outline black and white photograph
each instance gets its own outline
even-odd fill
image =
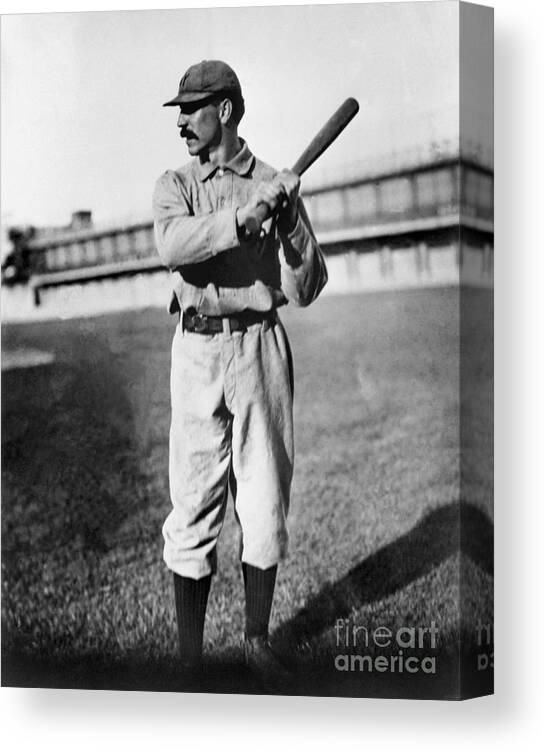
[[[449,1],[17,14],[1,16],[2,260],[2,687],[160,692],[456,700],[492,694],[494,661],[493,426],[494,135],[493,130],[493,9]]]

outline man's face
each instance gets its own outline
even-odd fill
[[[222,138],[222,128],[217,103],[213,102],[201,106],[197,103],[192,106],[185,104],[180,108],[178,123],[181,138],[185,139],[190,156],[202,155],[206,157],[211,148],[220,145]]]

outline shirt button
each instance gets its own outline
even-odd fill
[[[219,168],[218,171],[218,176],[221,177],[224,175],[224,170],[221,168]]]

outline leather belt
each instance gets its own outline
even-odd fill
[[[208,316],[194,312],[190,309],[182,313],[182,326],[185,331],[202,334],[214,334],[226,331],[230,332],[239,331],[245,332],[252,325],[265,322],[274,323],[276,320],[276,311],[259,312],[247,310],[233,315],[221,317],[219,316]]]

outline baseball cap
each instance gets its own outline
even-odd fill
[[[240,82],[232,68],[223,61],[215,60],[204,60],[189,67],[181,79],[177,96],[167,102],[162,106],[178,106],[193,103],[207,99],[220,92],[235,92],[242,98]]]

